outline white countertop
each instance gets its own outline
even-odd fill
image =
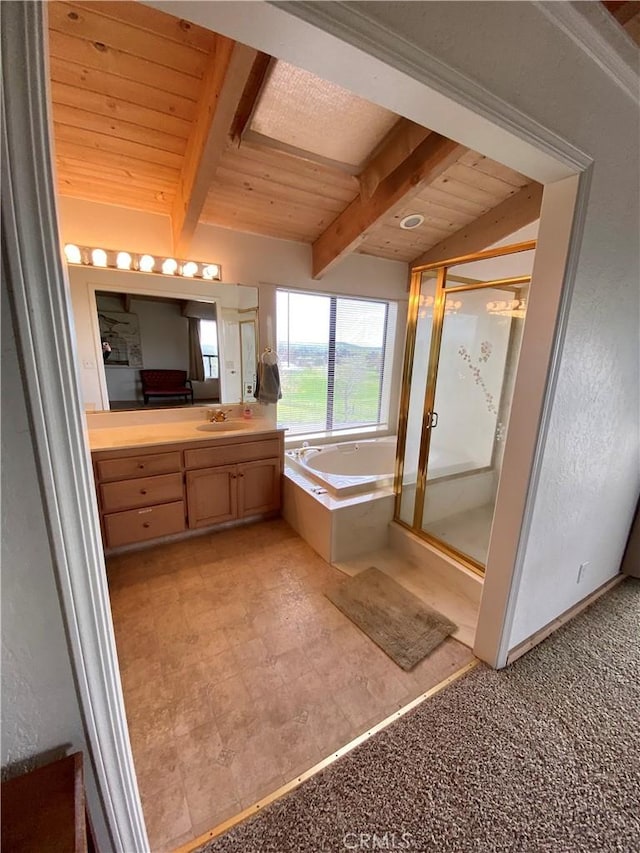
[[[151,447],[165,444],[183,442],[227,440],[231,438],[248,438],[267,433],[284,432],[265,419],[260,418],[250,421],[242,421],[242,428],[234,428],[235,421],[229,422],[229,428],[221,430],[207,430],[205,420],[193,420],[164,423],[154,423],[95,428],[87,430],[91,452],[113,449],[134,449],[138,447]]]

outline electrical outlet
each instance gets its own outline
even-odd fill
[[[581,563],[578,569],[576,583],[579,584],[583,579],[585,574],[585,570],[586,570],[590,563],[589,561],[584,561],[586,562]]]

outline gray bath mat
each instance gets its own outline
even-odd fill
[[[431,652],[456,629],[456,625],[422,602],[387,575],[372,566],[326,594],[333,603],[403,669],[408,671]]]

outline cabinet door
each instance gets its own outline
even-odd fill
[[[186,472],[186,477],[188,516],[189,527],[193,529],[220,523],[237,518],[237,466],[233,465]]]
[[[238,517],[245,517],[280,509],[281,469],[280,458],[274,458],[254,462],[242,463],[237,466],[238,474]]]

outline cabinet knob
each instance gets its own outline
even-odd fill
[[[230,478],[232,479],[236,479],[236,474],[230,474]]]
[[[238,476],[241,478],[245,477],[244,476],[243,472],[242,474],[241,472]]]
[[[144,528],[149,528],[151,526],[150,523],[151,522],[144,522],[143,525]]]
[[[147,490],[145,489],[141,489],[140,492],[141,495],[145,495],[147,494]]]
[[[138,464],[138,469],[139,469],[143,470],[145,466],[143,465],[145,464],[142,463]]]

